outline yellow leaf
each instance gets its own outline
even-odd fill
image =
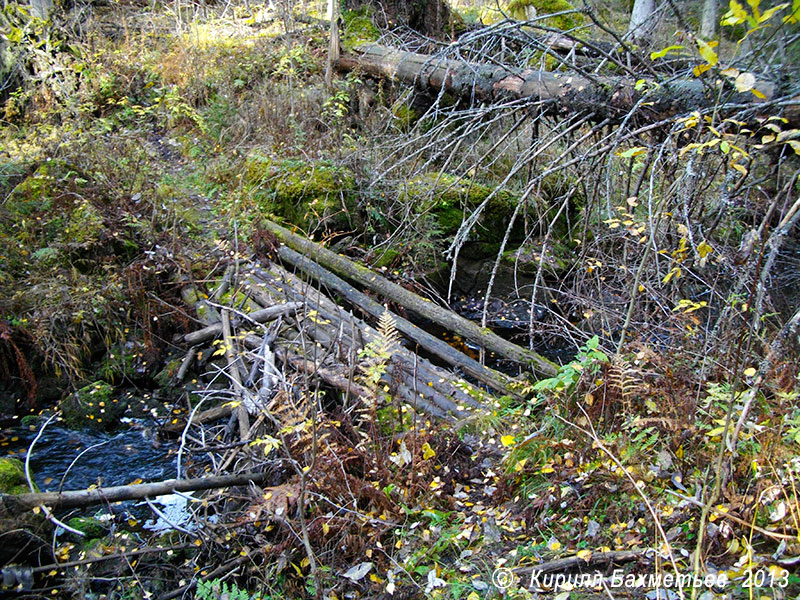
[[[330,530],[330,525],[329,527],[328,523],[323,523],[322,528],[324,534],[326,535],[328,534]]]
[[[592,551],[587,549],[583,549],[577,552],[577,557],[587,562],[587,564],[590,560],[592,555]]]
[[[711,67],[715,66],[718,62],[718,56],[712,47],[717,44],[714,42],[706,42],[700,39],[697,39],[698,49],[701,56],[707,63]]]
[[[659,51],[653,52],[650,55],[650,59],[653,60],[664,57],[670,52],[674,50],[678,50],[684,47],[680,45],[671,45]]]
[[[751,367],[748,368],[744,370],[744,375],[747,377],[753,377],[756,373],[757,372],[755,368]]]
[[[766,99],[766,95],[754,88],[753,87],[750,91],[753,95],[760,99]]]
[[[711,69],[713,65],[705,64],[701,64],[703,65],[698,65],[693,68],[693,73],[695,77],[698,77],[705,72]]]
[[[431,447],[428,442],[425,442],[422,447],[423,460],[427,460],[435,456],[435,451]]]
[[[466,600],[480,600],[480,596],[474,591],[473,591],[468,595]]]
[[[514,444],[515,439],[514,436],[510,435],[505,435],[501,437],[501,443],[504,447],[508,447]]]
[[[754,86],[756,81],[755,77],[752,73],[746,72],[738,75],[734,83],[737,91],[741,93],[752,90]]]
[[[796,154],[800,155],[800,141],[794,140],[790,140],[785,143],[787,144],[794,150]]]
[[[698,253],[701,258],[705,258],[708,255],[713,252],[713,248],[704,240],[697,248]]]

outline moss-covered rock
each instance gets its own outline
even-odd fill
[[[19,460],[14,458],[2,458],[0,461],[0,493],[9,494],[16,494],[30,492],[25,475],[23,463]]]
[[[568,244],[551,240],[543,253],[542,241],[537,241],[532,244],[526,244],[516,249],[507,251],[503,256],[503,260],[523,274],[530,275],[536,274],[543,260],[545,272],[556,274],[563,274],[571,269],[577,257],[574,248]]]
[[[458,177],[447,173],[433,172],[415,178],[409,181],[401,193],[401,200],[413,203],[416,211],[422,213],[429,212],[435,215],[442,235],[446,237],[455,234],[462,222],[464,217],[487,199],[495,189],[465,177]],[[470,236],[471,241],[493,244],[499,243],[502,239],[518,198],[509,190],[498,190],[489,200]]]
[[[175,377],[182,363],[182,358],[175,358],[175,359],[168,361],[164,368],[157,373],[153,378],[154,382],[163,390],[169,390],[172,386]]]
[[[75,517],[66,522],[70,527],[85,534],[87,540],[105,537],[109,531],[103,523],[97,519],[89,517]]]
[[[255,154],[248,158],[245,169],[245,181],[252,193],[257,209],[277,215],[296,225],[316,227],[321,224],[327,228],[353,226],[357,211],[355,176],[350,170],[327,161],[310,162],[301,160],[276,160]]]
[[[480,20],[485,24],[492,24],[500,21],[505,18],[509,17],[520,20],[526,20],[576,9],[568,0],[513,0],[506,2],[501,0],[497,3],[493,3],[485,7],[480,14]],[[580,26],[583,22],[583,16],[579,13],[573,13],[548,18],[538,21],[539,24],[564,30],[568,30]]]
[[[116,427],[127,408],[127,404],[114,396],[114,388],[108,383],[101,381],[97,381],[80,389],[62,400],[59,405],[65,421],[70,427],[79,428],[88,428],[102,430],[110,430]]]
[[[342,18],[343,26],[340,39],[342,47],[346,50],[349,51],[361,44],[376,41],[380,36],[380,32],[372,21],[371,12],[368,7],[362,7],[362,9],[346,11],[342,14]]]

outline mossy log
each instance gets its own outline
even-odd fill
[[[270,221],[265,221],[265,228],[271,231],[281,241],[294,250],[305,255],[327,268],[364,286],[411,311],[482,346],[498,355],[514,361],[530,369],[536,374],[547,377],[553,377],[558,369],[557,365],[539,354],[521,347],[506,340],[489,330],[425,299],[386,279],[366,268],[313,242],[301,237]]]
[[[368,44],[358,48],[357,52],[343,55],[336,62],[336,68],[344,72],[358,69],[368,75],[398,81],[428,91],[444,91],[466,100],[494,103],[512,99],[528,99],[539,104],[540,110],[563,115],[584,113],[590,118],[620,122],[638,107],[636,122],[656,122],[673,116],[716,105],[721,112],[739,113],[745,105],[752,104],[755,114],[780,114],[792,124],[800,123],[800,97],[785,98],[773,104],[779,93],[772,82],[760,81],[755,86],[766,98],[761,101],[749,92],[737,93],[733,87],[722,81],[710,82],[695,78],[637,87],[637,81],[632,78],[616,77],[594,77],[590,79],[574,73],[561,73],[527,69],[521,70],[495,65],[471,63],[434,56],[402,51],[376,44]],[[644,104],[641,90],[649,90]],[[730,86],[720,90],[721,85]]]

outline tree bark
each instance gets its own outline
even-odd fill
[[[752,104],[755,114],[781,115],[794,125],[800,122],[800,97],[782,99],[782,108],[777,108],[768,104],[776,97],[776,86],[770,82],[760,81],[755,87],[766,96],[766,100],[760,100],[750,93],[722,92],[716,87],[720,82],[707,84],[698,79],[680,80],[658,86],[645,86],[651,89],[644,101],[635,80],[618,77],[596,77],[591,79],[575,74],[532,70],[514,71],[502,66],[479,64],[402,51],[375,44],[360,47],[357,54],[342,55],[336,66],[342,70],[360,69],[367,75],[386,78],[437,93],[442,90],[464,100],[489,103],[527,98],[539,105],[539,110],[562,115],[582,113],[595,120],[609,119],[614,124],[628,118],[633,109],[639,107],[632,121],[636,124],[656,122],[720,103],[717,110],[731,114],[740,113],[743,105]]]
[[[261,483],[270,475],[266,473],[247,473],[238,475],[229,475],[190,479],[174,479],[145,484],[138,484],[83,490],[56,492],[30,493],[0,496],[3,508],[13,514],[19,514],[40,505],[45,505],[51,509],[61,509],[87,506],[101,503],[140,499],[173,493],[177,491],[185,492],[244,485],[250,482]]]
[[[325,78],[326,89],[331,90],[333,72],[335,60],[338,60],[340,54],[339,41],[339,29],[338,25],[339,15],[339,0],[328,0],[328,17],[330,21],[330,33],[328,59],[326,67]]]
[[[713,39],[716,35],[718,20],[718,0],[704,0],[702,12],[700,32],[700,36],[705,40]]]
[[[655,26],[655,20],[654,15],[656,7],[655,0],[635,0],[630,19],[628,30],[628,34],[633,40],[640,41],[644,41],[649,39]]]
[[[280,240],[291,248],[306,255],[326,267],[370,289],[416,313],[484,347],[488,350],[525,366],[540,376],[553,377],[558,369],[557,365],[537,353],[525,349],[502,338],[491,331],[427,300],[389,281],[366,268],[291,232],[283,227],[269,221],[265,221],[265,228],[271,231]]]

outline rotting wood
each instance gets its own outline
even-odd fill
[[[561,73],[527,69],[517,70],[503,66],[471,63],[442,57],[401,51],[375,43],[358,47],[357,53],[343,55],[336,62],[337,69],[343,71],[360,70],[368,75],[397,81],[436,93],[442,90],[464,99],[492,103],[508,99],[527,99],[541,103],[542,109],[562,114],[582,113],[617,122],[627,118],[631,111],[639,106],[636,121],[656,122],[674,115],[685,113],[712,106],[723,112],[738,113],[744,105],[751,105],[754,112],[759,113],[768,108],[767,114],[779,114],[793,124],[800,122],[800,97],[784,98],[780,106],[769,106],[770,101],[778,99],[776,85],[760,80],[755,87],[767,98],[763,101],[748,92],[739,93],[732,89],[720,90],[718,82],[696,79],[683,79],[666,83],[653,82],[641,89],[649,90],[645,105],[640,104],[643,96],[633,78],[611,77],[586,78],[576,73]]]
[[[557,373],[558,367],[555,363],[536,353],[523,348],[504,339],[493,332],[448,310],[422,298],[366,268],[311,241],[301,237],[270,221],[264,220],[264,227],[274,233],[278,239],[291,248],[339,274],[352,280],[451,331],[482,346],[498,355],[517,362],[530,369],[539,376],[552,377]]]
[[[88,506],[101,503],[141,499],[179,492],[186,492],[244,485],[250,482],[258,484],[266,480],[270,475],[266,473],[246,473],[237,475],[228,475],[189,479],[173,479],[157,482],[72,491],[13,494],[0,495],[1,506],[12,514],[19,514],[40,505],[45,505],[52,509],[62,509]]]
[[[391,312],[398,330],[427,351],[454,367],[461,369],[467,374],[502,394],[514,394],[509,386],[513,380],[507,376],[483,365],[405,319]],[[300,269],[323,284],[372,317],[379,318],[387,309],[317,263],[310,260],[287,246],[281,246],[278,251],[279,258]]]

